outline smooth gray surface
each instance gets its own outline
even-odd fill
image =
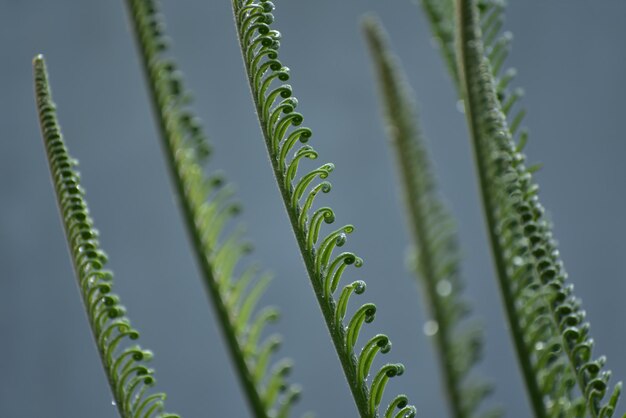
[[[90,208],[116,275],[116,287],[145,345],[155,351],[158,388],[168,393],[167,409],[189,417],[244,417],[248,414],[194,265],[161,154],[136,53],[122,1],[5,1],[0,2],[0,247],[0,417],[106,418],[116,416],[76,289],[54,200],[34,110],[30,62],[36,52],[46,54],[62,127],[72,155],[79,159]],[[384,360],[405,362],[407,372],[388,386],[388,395],[406,391],[424,418],[446,416],[431,345],[421,332],[425,315],[416,284],[403,263],[408,239],[395,184],[395,170],[386,144],[371,69],[358,24],[363,13],[377,11],[388,29],[421,104],[424,131],[430,139],[442,188],[459,222],[469,295],[487,329],[486,357],[478,371],[496,382],[495,402],[506,405],[509,418],[529,415],[507,332],[489,258],[464,118],[455,108],[455,96],[420,9],[409,1],[352,0],[332,1],[278,1],[275,27],[283,33],[282,61],[292,69],[292,83],[321,161],[334,161],[333,192],[323,199],[336,210],[338,224],[348,222],[358,227],[346,247],[365,258],[365,266],[345,279],[366,279],[369,289],[360,301],[374,301],[380,313],[365,333],[386,332],[393,339],[393,350]],[[591,321],[597,354],[606,354],[615,378],[626,378],[625,284],[624,159],[626,152],[623,124],[626,64],[625,2],[576,0],[512,0],[505,27],[517,34],[509,63],[520,70],[516,84],[526,88],[527,125],[531,128],[530,161],[545,163],[539,175],[542,201],[551,214],[567,269]],[[208,170],[222,168],[237,185],[250,237],[257,247],[254,257],[277,274],[263,302],[279,305],[285,316],[275,329],[283,334],[286,343],[280,353],[296,359],[292,380],[303,384],[305,392],[297,411],[314,411],[319,418],[357,416],[299,258],[266,157],[245,80],[228,1],[164,0],[163,7],[177,58],[197,99],[196,107],[217,150]]]

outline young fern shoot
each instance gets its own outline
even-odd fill
[[[84,198],[85,191],[80,185],[80,175],[76,169],[77,161],[70,157],[62,136],[50,90],[47,71],[43,57],[39,55],[33,60],[36,102],[43,139],[59,210],[80,292],[95,341],[113,396],[114,403],[122,418],[178,418],[178,415],[163,412],[166,394],[162,393],[150,393],[150,388],[155,385],[154,370],[145,366],[152,356],[150,351],[129,343],[139,338],[139,332],[132,327],[118,296],[112,293],[113,273],[104,269],[107,259],[106,254],[100,249],[98,235]]]
[[[354,294],[362,294],[366,288],[363,281],[352,282],[341,289],[339,299],[335,299],[342,275],[348,266],[360,267],[363,260],[349,251],[333,256],[335,249],[343,246],[354,227],[347,225],[333,231],[320,240],[321,227],[334,221],[335,215],[330,207],[312,209],[316,195],[330,192],[331,184],[325,180],[334,168],[331,163],[324,164],[296,179],[299,165],[303,158],[317,159],[318,153],[309,145],[296,146],[297,142],[306,143],[311,136],[310,128],[300,127],[304,117],[294,110],[298,103],[289,85],[274,86],[275,81],[286,82],[289,78],[289,70],[277,59],[281,34],[270,27],[274,19],[272,14],[274,4],[266,0],[232,0],[235,22],[252,95],[274,173],[312,285],[361,418],[378,418],[383,393],[389,379],[404,372],[403,364],[384,364],[367,385],[373,360],[379,352],[386,353],[391,349],[391,344],[387,335],[379,334],[370,339],[359,353],[354,352],[362,325],[374,321],[376,306],[370,302],[362,305],[345,324],[349,299]],[[416,411],[404,395],[397,395],[383,412],[385,418],[415,416]],[[311,187],[317,179],[323,180]]]
[[[377,19],[367,18],[363,25],[366,38],[378,78],[379,89],[388,126],[388,135],[396,156],[410,228],[415,245],[416,274],[421,278],[430,314],[437,325],[437,330],[432,337],[436,347],[451,416],[455,418],[468,418],[482,416],[496,417],[502,415],[495,409],[481,415],[478,410],[482,400],[492,390],[490,385],[468,380],[468,374],[481,355],[484,336],[478,327],[463,327],[459,324],[470,311],[468,304],[461,297],[463,285],[459,272],[460,259],[454,222],[438,195],[424,139],[419,129],[416,107],[401,69],[388,44],[387,36]]]
[[[516,145],[514,138],[523,114],[518,114],[509,125],[506,118],[511,106],[503,105],[509,100],[517,100],[506,96],[505,89],[512,76],[510,72],[497,79],[506,53],[508,40],[494,42],[499,28],[486,17],[481,24],[478,6],[474,0],[459,0],[457,4],[458,50],[458,66],[467,119],[470,129],[491,245],[508,311],[517,309],[520,335],[514,339],[528,351],[532,371],[523,370],[533,374],[540,388],[528,388],[536,416],[612,417],[621,389],[621,383],[617,384],[608,400],[603,399],[609,390],[610,371],[603,370],[606,358],[592,358],[593,339],[589,335],[589,327],[580,300],[573,295],[573,286],[567,284],[565,271],[549,223],[544,217],[544,210],[537,197],[538,187],[532,180],[532,169],[525,166],[525,157],[521,152],[525,136]],[[491,21],[498,22],[500,10],[483,5],[483,10],[495,14]],[[571,390],[576,384],[579,392],[578,396]]]
[[[281,342],[280,336],[273,335],[260,343],[260,338],[265,325],[277,319],[280,313],[274,307],[266,307],[253,316],[256,304],[268,284],[270,277],[267,273],[258,277],[258,266],[249,266],[239,277],[235,270],[241,259],[252,247],[241,239],[241,228],[228,234],[223,231],[240,209],[232,200],[233,188],[227,185],[219,172],[207,177],[203,174],[202,163],[211,152],[199,120],[190,109],[189,93],[184,88],[181,74],[173,60],[167,56],[167,44],[164,32],[164,23],[154,0],[128,0],[127,5],[141,55],[144,70],[167,161],[197,262],[227,343],[238,376],[254,418],[287,418],[300,390],[297,386],[288,384],[285,379],[292,367],[292,362],[284,358],[268,371],[271,354],[277,350]]]

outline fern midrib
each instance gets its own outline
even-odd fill
[[[304,232],[300,228],[298,222],[298,216],[288,203],[290,198],[288,192],[284,186],[284,179],[279,166],[271,151],[271,139],[265,127],[265,121],[262,116],[261,108],[254,90],[254,83],[248,63],[245,57],[245,48],[239,26],[235,23],[236,31],[251,94],[260,128],[262,132],[274,175],[302,257],[319,306],[323,315],[346,379],[361,418],[375,418],[375,415],[371,415],[368,410],[368,390],[366,386],[361,384],[355,384],[357,377],[355,365],[352,356],[348,356],[342,348],[344,344],[345,329],[341,328],[337,329],[334,325],[334,300],[324,298],[322,284],[318,282],[315,272],[315,265],[313,255],[306,249],[306,240]],[[237,0],[232,0],[233,13],[236,18],[240,9],[236,5]]]
[[[185,190],[183,177],[178,168],[175,158],[175,150],[167,133],[167,116],[161,112],[163,105],[160,101],[155,89],[156,80],[152,77],[147,64],[149,57],[137,31],[137,25],[134,20],[134,8],[131,0],[124,1],[128,8],[135,41],[141,54],[141,64],[147,84],[152,110],[156,117],[162,145],[165,150],[167,165],[170,177],[173,181],[178,203],[182,210],[184,222],[188,235],[191,239],[193,252],[200,269],[206,289],[211,297],[220,327],[227,343],[228,351],[236,369],[239,380],[244,390],[250,408],[256,418],[269,418],[264,404],[257,389],[234,331],[234,326],[229,316],[228,310],[221,296],[213,269],[206,254],[204,252],[202,239],[196,225],[196,210],[192,206]]]
[[[539,387],[530,359],[531,355],[524,341],[524,336],[520,326],[518,315],[515,309],[515,302],[509,284],[510,280],[507,270],[506,263],[503,257],[504,252],[495,229],[496,221],[492,204],[494,197],[490,190],[486,176],[486,159],[481,154],[482,147],[479,143],[481,134],[479,128],[479,113],[480,104],[475,103],[476,97],[469,94],[470,89],[473,84],[468,78],[472,67],[478,64],[473,62],[477,58],[472,56],[469,44],[478,42],[474,28],[475,13],[472,9],[475,5],[469,0],[457,0],[457,51],[458,55],[460,84],[465,100],[465,110],[473,144],[473,153],[479,179],[479,185],[487,226],[491,251],[496,266],[497,276],[515,348],[533,410],[537,418],[547,418],[542,392]]]

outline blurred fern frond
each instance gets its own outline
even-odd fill
[[[300,394],[300,387],[287,383],[286,377],[292,368],[291,360],[281,359],[271,368],[270,357],[281,345],[280,335],[272,335],[261,341],[261,336],[266,325],[278,319],[279,311],[273,307],[254,309],[272,277],[266,273],[260,274],[257,265],[249,265],[240,272],[241,259],[251,251],[251,244],[242,240],[242,228],[229,229],[234,217],[240,212],[240,205],[233,200],[233,187],[227,184],[222,173],[204,174],[202,164],[212,152],[199,119],[190,107],[190,94],[185,88],[181,72],[169,53],[168,39],[165,34],[165,23],[155,0],[127,0],[131,23],[137,40],[146,79],[166,158],[195,256],[205,284],[250,408],[255,418],[287,418],[292,406]]]
[[[454,44],[456,36],[454,13],[455,7],[454,0],[421,0],[422,7],[426,16],[429,21],[433,38],[441,52],[442,56],[455,84],[458,90],[458,74]]]
[[[386,34],[377,18],[367,18],[363,25],[366,38],[378,78],[379,89],[388,129],[389,140],[395,153],[412,239],[415,245],[415,272],[421,279],[434,330],[430,335],[435,343],[451,415],[456,418],[485,417],[500,417],[499,411],[492,410],[481,414],[479,408],[482,401],[492,390],[491,385],[471,379],[469,373],[482,354],[483,334],[479,327],[460,323],[470,312],[470,306],[462,297],[463,283],[460,273],[460,260],[456,228],[453,220],[439,196],[423,136],[420,130],[416,107],[407,82],[395,55],[391,51]]]
[[[545,379],[546,375],[557,377],[559,373],[545,373],[543,367],[546,362],[562,365],[562,358],[558,363],[552,358],[555,354],[552,345],[546,345],[542,342],[550,340],[557,332],[550,320],[536,321],[547,308],[544,296],[534,289],[541,288],[530,270],[523,265],[519,256],[524,250],[520,248],[504,257],[500,248],[494,247],[494,240],[498,239],[498,232],[490,228],[490,236],[499,285],[507,318],[517,357],[535,417],[548,417],[543,398],[543,390],[547,391],[546,396],[551,404],[558,405],[555,399],[562,397],[569,400],[569,388],[567,394],[553,394],[554,379]],[[447,0],[441,3],[431,0],[423,0],[422,5],[430,20],[433,33],[438,38],[443,57],[449,69],[456,86],[462,105],[467,107],[464,101],[461,69],[456,57],[450,64],[450,54],[454,54],[460,36],[456,16],[454,0]],[[502,8],[488,7],[488,3],[492,4],[498,0],[480,1],[481,16],[489,15],[486,21],[490,29],[494,24],[501,28],[501,17],[496,13],[489,14],[489,10],[498,11]],[[437,35],[447,28],[455,28],[445,32],[448,36]],[[508,204],[507,196],[502,196],[503,204]],[[567,386],[559,383],[560,389]],[[487,222],[491,223],[487,213]],[[511,245],[517,242],[513,240]]]
[[[80,183],[80,175],[76,169],[77,161],[71,157],[64,142],[56,114],[56,108],[52,99],[47,70],[43,56],[39,55],[33,60],[35,93],[41,130],[59,210],[80,292],[95,341],[113,396],[113,402],[122,418],[179,418],[178,415],[163,412],[166,393],[150,393],[155,383],[154,370],[147,367],[147,363],[152,357],[152,352],[130,342],[139,339],[139,332],[132,326],[118,295],[112,293],[113,273],[104,269],[108,257],[100,248],[98,234],[84,197],[85,192]]]
[[[232,4],[237,31],[253,99],[277,183],[285,204],[308,274],[358,410],[362,418],[377,418],[385,387],[389,379],[403,373],[405,367],[399,363],[383,365],[367,384],[371,366],[378,353],[387,353],[392,345],[385,334],[378,334],[367,341],[360,353],[354,350],[363,324],[373,322],[377,307],[371,303],[362,304],[346,322],[349,300],[353,294],[362,294],[365,289],[365,282],[355,281],[339,289],[342,276],[348,266],[361,267],[363,260],[350,251],[333,255],[336,249],[343,246],[354,229],[352,225],[343,226],[323,236],[320,231],[323,223],[334,223],[335,215],[330,207],[314,208],[316,196],[331,191],[331,184],[325,180],[334,169],[333,164],[327,163],[303,174],[297,179],[300,163],[305,159],[316,160],[319,154],[309,145],[296,145],[308,141],[313,133],[309,128],[301,127],[303,116],[295,110],[298,104],[290,85],[283,84],[276,86],[275,82],[286,82],[289,78],[289,69],[278,60],[281,34],[272,28],[274,4],[266,0],[233,0]],[[382,413],[385,418],[414,416],[416,411],[404,395],[397,395]],[[322,181],[313,186],[318,179]]]
[[[574,416],[609,417],[613,415],[621,388],[621,382],[615,386],[608,400],[603,400],[609,391],[610,371],[604,370],[605,357],[593,358],[592,351],[593,343],[580,301],[573,293],[573,286],[567,283],[567,277],[549,223],[544,216],[544,210],[538,199],[538,187],[532,178],[532,169],[525,166],[525,156],[520,152],[526,137],[522,135],[521,144],[515,144],[514,137],[524,113],[518,114],[509,124],[506,117],[509,110],[505,89],[513,73],[507,72],[499,77],[510,36],[499,37],[502,6],[480,3],[480,10],[486,12],[481,22],[478,3],[470,0],[459,0],[457,4],[458,47],[458,60],[459,72],[468,123],[470,127],[491,243],[499,276],[509,290],[510,303],[517,309],[520,318],[519,327],[524,331],[521,343],[530,351],[536,380],[539,385],[537,394],[530,391],[535,411],[543,410],[543,416]],[[578,394],[573,390],[573,386],[578,386]]]

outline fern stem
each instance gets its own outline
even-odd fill
[[[289,70],[278,61],[279,32],[271,29],[273,4],[266,0],[231,0],[238,37],[247,76],[261,131],[265,141],[273,172],[312,286],[317,299],[358,411],[362,418],[376,418],[383,391],[389,378],[401,374],[405,368],[400,364],[387,364],[380,369],[373,379],[369,389],[366,383],[372,356],[378,352],[387,353],[391,346],[387,338],[374,337],[365,345],[370,349],[357,359],[353,350],[362,325],[373,320],[376,308],[373,304],[363,304],[353,315],[347,327],[343,324],[348,299],[351,293],[360,294],[365,290],[365,283],[358,281],[343,287],[338,305],[333,296],[345,267],[351,264],[359,267],[363,261],[351,253],[343,253],[332,259],[333,248],[344,245],[347,236],[354,228],[349,224],[331,233],[315,248],[322,221],[331,224],[334,220],[334,214],[330,208],[320,208],[310,216],[308,212],[316,195],[330,190],[330,183],[323,182],[309,190],[309,186],[315,178],[325,179],[333,169],[333,164],[325,164],[316,170],[306,173],[293,185],[300,158],[316,159],[318,154],[309,146],[302,146],[296,150],[291,161],[287,162],[287,156],[297,141],[306,143],[312,132],[307,128],[289,129],[302,124],[303,116],[294,111],[298,101],[291,96],[291,86],[285,85],[272,89],[270,85],[275,80],[286,81],[289,77]],[[407,405],[406,397],[399,394],[385,411],[385,418],[393,417],[395,407],[404,412],[403,416],[414,417],[416,413],[415,407]],[[306,203],[301,207],[299,202],[308,188]],[[282,101],[275,105],[277,99]]]
[[[477,22],[477,14],[474,3],[470,0],[457,0],[457,54],[458,66],[462,96],[465,100],[465,111],[473,143],[474,158],[477,169],[481,194],[491,250],[494,260],[504,306],[518,359],[533,412],[537,418],[547,418],[543,397],[531,360],[531,353],[524,340],[524,335],[520,325],[520,320],[515,307],[515,300],[510,287],[512,280],[509,276],[506,262],[503,256],[504,252],[496,228],[495,209],[491,204],[496,199],[493,195],[486,176],[487,171],[486,162],[489,156],[482,154],[482,148],[479,143],[482,134],[479,128],[481,111],[483,115],[491,109],[481,109],[480,97],[472,92],[472,87],[478,85],[481,81],[470,78],[479,66],[482,60],[482,49],[478,49],[479,39],[476,34]]]
[[[196,192],[186,177],[186,173],[192,170],[202,172],[202,169],[194,156],[183,164],[181,154],[185,152],[181,148],[179,134],[172,126],[177,126],[179,114],[173,109],[168,101],[169,96],[160,90],[160,81],[149,64],[161,59],[152,51],[141,20],[144,13],[138,4],[139,0],[126,0],[129,14],[136,42],[142,58],[141,62],[151,102],[167,163],[168,170],[174,186],[176,199],[181,210],[186,230],[191,240],[191,246],[207,292],[210,297],[215,312],[240,384],[244,392],[249,408],[255,418],[270,418],[271,404],[267,405],[264,401],[258,381],[246,359],[244,348],[238,338],[236,329],[237,313],[227,306],[226,297],[214,266],[216,249],[210,247],[199,225],[202,223],[202,203],[194,200],[192,193]],[[186,168],[185,163],[192,166]],[[289,404],[293,401],[288,399]]]
[[[112,294],[112,273],[102,269],[108,258],[99,247],[98,234],[90,217],[83,190],[80,185],[80,175],[75,169],[77,162],[70,157],[62,136],[50,90],[46,65],[42,55],[38,55],[33,61],[36,100],[41,131],[60,215],[73,267],[89,324],[118,412],[122,418],[137,418],[141,413],[143,418],[180,418],[176,415],[162,412],[165,393],[147,394],[147,389],[155,384],[154,371],[143,364],[152,357],[152,353],[137,346],[128,346],[128,340],[137,340],[140,334],[131,326],[117,295]]]
[[[290,196],[284,185],[284,176],[277,160],[270,155],[273,172],[301,254],[319,305],[328,328],[334,346],[359,413],[362,418],[375,418],[368,412],[368,395],[366,386],[357,381],[356,370],[353,359],[343,350],[345,334],[344,329],[335,326],[333,321],[335,308],[333,301],[325,300],[323,290],[316,278],[315,258],[307,248],[305,233],[299,227],[298,215],[289,204]],[[266,123],[259,111],[262,107],[257,98],[248,62],[243,58],[260,127],[269,151],[271,144],[271,135],[267,132]],[[240,10],[236,7],[238,0],[232,0],[234,15]],[[245,51],[241,33],[237,31],[242,51]]]
[[[540,341],[541,345],[551,345],[552,354],[559,358],[550,362],[552,373],[562,375],[560,385],[551,404],[543,406],[555,412],[564,411],[577,416],[588,413],[594,418],[613,416],[621,389],[621,382],[615,386],[607,403],[601,403],[609,388],[610,371],[604,370],[605,357],[592,359],[593,340],[589,335],[589,323],[585,322],[585,314],[580,301],[573,295],[573,287],[567,284],[567,276],[555,242],[552,236],[551,225],[543,218],[544,210],[537,197],[538,187],[532,180],[532,170],[523,165],[525,158],[513,141],[515,129],[524,113],[518,113],[509,128],[496,89],[508,83],[506,75],[496,84],[497,67],[501,67],[501,59],[492,69],[489,60],[485,57],[476,5],[470,1],[460,1],[458,9],[459,20],[463,33],[460,44],[459,60],[463,68],[462,73],[475,154],[478,159],[484,200],[490,229],[493,235],[501,227],[501,235],[516,227],[524,247],[526,262],[530,268],[540,295],[543,300],[541,317],[550,323],[550,335]],[[510,202],[507,208],[493,206],[489,194],[493,187]],[[569,386],[577,383],[582,396],[572,402]],[[507,248],[499,248],[500,252],[496,257],[501,257],[507,252]],[[491,163],[491,168],[481,165],[480,160]],[[490,169],[494,172],[491,179],[485,178]],[[506,43],[511,37],[503,37],[502,41]]]
[[[429,177],[429,162],[423,148],[423,139],[416,123],[416,113],[414,103],[407,93],[408,87],[394,57],[389,50],[385,33],[379,22],[373,18],[368,18],[363,25],[368,44],[378,75],[380,88],[387,120],[390,127],[389,136],[396,155],[408,218],[414,242],[417,248],[419,268],[427,295],[426,299],[433,317],[438,325],[438,331],[433,335],[443,380],[447,402],[453,417],[460,418],[468,418],[469,411],[463,410],[461,387],[463,377],[454,369],[452,340],[454,324],[449,321],[444,301],[437,291],[437,284],[440,278],[436,271],[434,263],[438,256],[429,237],[428,220],[433,220],[425,205],[431,203],[432,185]]]

